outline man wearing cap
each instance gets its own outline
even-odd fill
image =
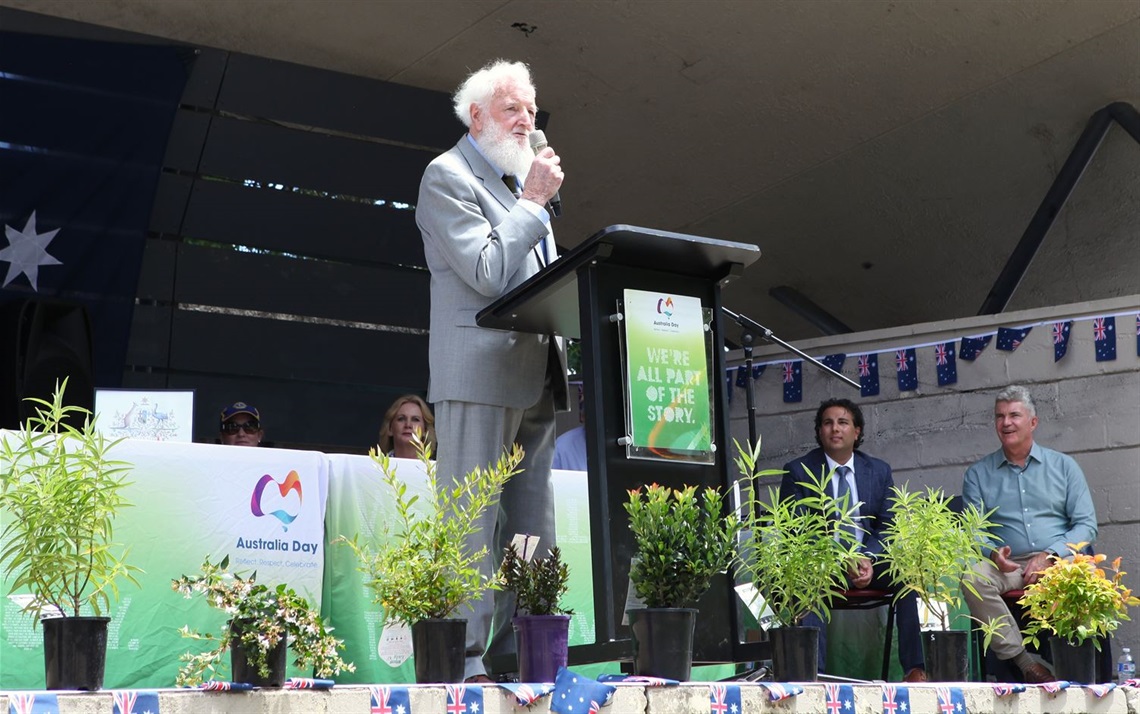
[[[222,444],[241,446],[260,446],[263,436],[259,411],[254,407],[244,402],[238,401],[222,409],[220,417],[220,440]]]

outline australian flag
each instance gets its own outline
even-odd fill
[[[112,692],[113,714],[159,714],[159,701],[158,692],[154,690],[117,690]]]
[[[450,685],[445,685],[446,697],[446,713],[451,714],[480,714],[483,710],[483,687],[479,685],[470,686],[464,685]]]
[[[49,692],[9,692],[8,696],[9,702],[9,711],[13,714],[58,714],[59,710],[57,697],[55,693]]]
[[[742,710],[741,694],[739,685],[715,683],[709,685],[710,714],[739,714]]]
[[[375,685],[369,686],[370,700],[369,714],[412,714],[409,691],[406,687],[398,686],[382,686]]]
[[[1071,333],[1072,321],[1066,321],[1062,322],[1054,322],[1051,327],[1054,349],[1054,361],[1057,362],[1065,356],[1067,349]]]
[[[916,356],[914,348],[906,348],[895,351],[895,355],[897,382],[899,391],[912,391],[917,389],[918,383],[916,365]]]
[[[1033,327],[1011,328],[999,327],[997,332],[996,349],[1011,352],[1015,351],[1025,339]]]
[[[609,702],[616,690],[615,686],[589,679],[566,668],[562,668],[557,675],[554,690],[551,695],[549,710],[555,714],[595,714]]]
[[[939,387],[954,384],[958,381],[956,363],[955,346],[953,341],[935,345],[936,370]]]
[[[1093,326],[1096,362],[1116,360],[1117,352],[1115,328],[1115,316],[1093,318]]]
[[[958,357],[967,361],[974,361],[989,343],[993,336],[992,334],[975,337],[962,337]]]
[[[802,360],[783,362],[783,401],[786,403],[802,402]]]
[[[883,708],[883,714],[908,714],[910,710],[909,691],[906,686],[887,685],[882,686]]]
[[[846,354],[840,353],[820,357],[820,361],[829,368],[837,372],[841,372],[846,358]]]
[[[192,57],[192,51],[166,46],[116,43],[0,31],[0,220],[4,234],[0,241],[0,303],[61,302],[85,307],[90,318],[94,344],[94,377],[96,386],[120,385],[148,225],[170,129],[188,73],[184,58]]]
[[[852,685],[846,684],[833,684],[829,683],[824,685],[825,689],[825,710],[827,714],[846,714],[853,710],[854,696]]]
[[[958,687],[940,686],[935,688],[939,707],[938,711],[947,714],[963,714],[967,711],[963,691]]]
[[[879,376],[877,359],[877,355],[873,354],[859,355],[858,362],[858,369],[861,391],[861,396],[865,397],[879,395]]]

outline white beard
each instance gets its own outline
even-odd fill
[[[517,177],[521,185],[525,180],[534,157],[533,151],[528,147],[520,147],[516,142],[514,135],[504,130],[497,123],[489,122],[486,129],[475,141],[485,156],[492,164],[506,173]]]

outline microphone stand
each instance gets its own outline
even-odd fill
[[[746,316],[734,312],[727,308],[722,306],[721,311],[727,316],[747,331],[757,332],[765,340],[771,343],[776,344],[793,353],[814,365],[818,368],[845,382],[856,389],[861,388],[860,384],[831,368],[778,337],[768,328]],[[751,346],[746,344],[745,349],[746,361],[751,359]],[[751,371],[749,370],[747,380],[751,384]]]

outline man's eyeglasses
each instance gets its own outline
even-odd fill
[[[259,422],[253,421],[244,423],[230,422],[226,422],[221,425],[221,431],[230,434],[234,434],[243,429],[245,433],[252,434],[258,432],[260,428]]]

